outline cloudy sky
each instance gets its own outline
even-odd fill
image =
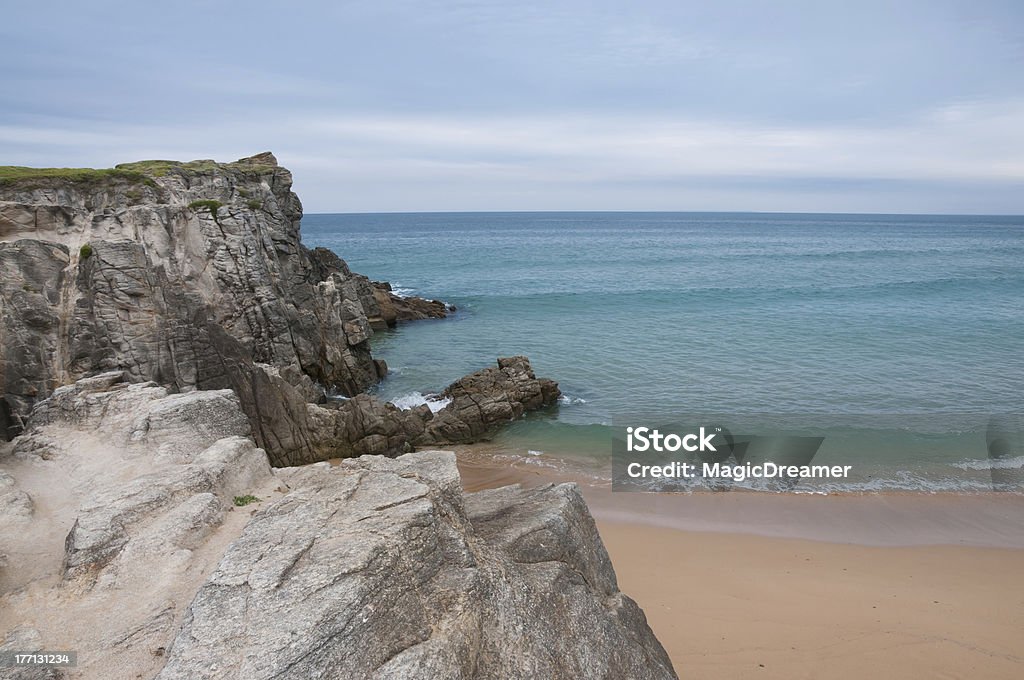
[[[456,210],[724,210],[880,212],[1024,213],[1024,4],[1020,0],[803,2],[709,1],[608,2],[563,0],[312,2],[47,2],[7,3],[0,33],[0,164],[99,167],[146,158],[229,160],[271,149],[292,172],[308,212]]]

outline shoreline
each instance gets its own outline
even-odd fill
[[[696,492],[685,494],[618,493],[582,481],[580,485],[612,562],[621,591],[638,602],[675,665],[691,678],[731,680],[738,678],[818,679],[947,677],[1006,679],[1024,673],[1024,656],[1019,652],[1020,610],[1024,597],[1024,496],[1002,494],[851,493],[823,494]],[[535,486],[576,480],[562,470],[509,468],[499,461],[489,465],[479,451],[464,446],[456,451],[467,492],[508,484]]]
[[[562,469],[525,465],[509,466],[507,457],[493,458],[491,445],[454,447],[467,492],[510,484],[538,487],[547,483],[578,482],[596,520],[684,531],[736,534],[870,546],[962,545],[993,548],[1024,549],[1024,495],[998,492],[974,493],[933,493],[902,491],[813,493],[769,492],[742,490],[719,492],[699,490],[686,493],[614,492],[596,476]]]

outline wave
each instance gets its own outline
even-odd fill
[[[994,469],[1019,469],[1024,468],[1024,455],[1015,457],[999,459],[969,459],[953,464],[954,467],[964,470],[975,470],[984,471]]]
[[[452,398],[443,398],[438,395],[424,395],[419,392],[414,392],[390,400],[390,403],[403,410],[409,410],[425,404],[430,408],[431,412],[436,413],[446,407],[452,402]]]
[[[588,403],[587,400],[579,397],[574,397],[566,394],[562,394],[559,398],[559,403],[564,405],[583,404]]]

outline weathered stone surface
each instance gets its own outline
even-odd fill
[[[8,440],[20,430],[32,404],[52,391],[62,381],[61,350],[61,319],[59,315],[59,304],[64,286],[64,271],[69,261],[68,249],[63,245],[27,239],[0,244],[0,438]]]
[[[148,174],[145,181],[132,182],[121,178],[85,184],[57,178],[0,185],[0,422],[6,439],[19,431],[32,405],[58,386],[96,372],[117,369],[136,382],[151,380],[180,389],[233,387],[222,365],[226,344],[237,343],[230,357],[275,366],[296,385],[309,382],[340,394],[354,395],[378,381],[387,367],[370,356],[371,317],[380,318],[371,285],[328,251],[312,253],[299,242],[301,204],[291,189],[291,174],[267,154],[233,163],[146,163],[132,169]]]
[[[264,393],[276,393],[280,399],[274,403],[284,403],[278,429],[286,431],[285,424],[300,423],[287,441],[282,440],[267,449],[275,466],[297,465],[335,458],[346,458],[369,454],[395,456],[420,448],[459,443],[468,443],[484,439],[500,427],[530,411],[549,406],[556,402],[560,393],[554,381],[536,378],[527,357],[499,358],[497,367],[487,368],[464,377],[451,385],[439,396],[449,404],[435,413],[426,404],[410,409],[402,409],[369,395],[360,395],[344,401],[330,401],[323,405],[304,404],[289,387],[271,379],[262,389]]]
[[[150,678],[163,664],[163,651],[176,633],[185,606],[227,546],[241,530],[250,512],[233,506],[234,497],[251,493],[266,498],[277,485],[265,454],[249,439],[249,424],[231,390],[169,394],[166,388],[150,383],[124,384],[118,371],[63,386],[36,408],[25,433],[13,440],[13,451],[0,462],[0,529],[8,562],[0,567],[0,635],[17,636],[20,625],[30,623],[42,649],[74,649],[80,651],[79,668],[68,671],[71,678]]]
[[[514,488],[463,496],[453,454],[431,451],[394,458],[364,457],[335,466],[319,465],[290,472],[291,493],[258,512],[194,598],[158,679],[165,680],[212,678],[474,678],[479,680],[529,678],[675,678],[671,663],[634,602],[618,591],[613,570],[588,512],[574,484],[528,490]]]
[[[465,376],[446,388],[440,396],[451,399],[451,403],[432,418],[424,433],[416,443],[466,443],[481,440],[499,426],[520,417],[526,412],[555,404],[560,394],[557,383],[549,379],[536,378],[528,358],[521,356],[498,358],[497,367],[490,367]]]

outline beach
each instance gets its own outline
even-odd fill
[[[599,485],[583,483],[582,488],[613,563],[622,591],[637,601],[677,667],[689,678],[1018,678],[1024,671],[1024,655],[1020,647],[1024,618],[1024,496],[1001,494],[862,494],[806,495],[755,493],[636,494],[613,493]],[[470,490],[514,482],[529,486],[572,480],[549,470],[497,467],[470,448],[460,451],[464,484]]]
[[[880,547],[732,533],[684,531],[610,521],[599,522],[600,532],[614,564],[621,589],[639,603],[676,666],[687,678],[876,678],[1019,678],[1024,672],[1024,654],[1020,645],[1024,628],[1024,550],[943,545],[934,546]]]

